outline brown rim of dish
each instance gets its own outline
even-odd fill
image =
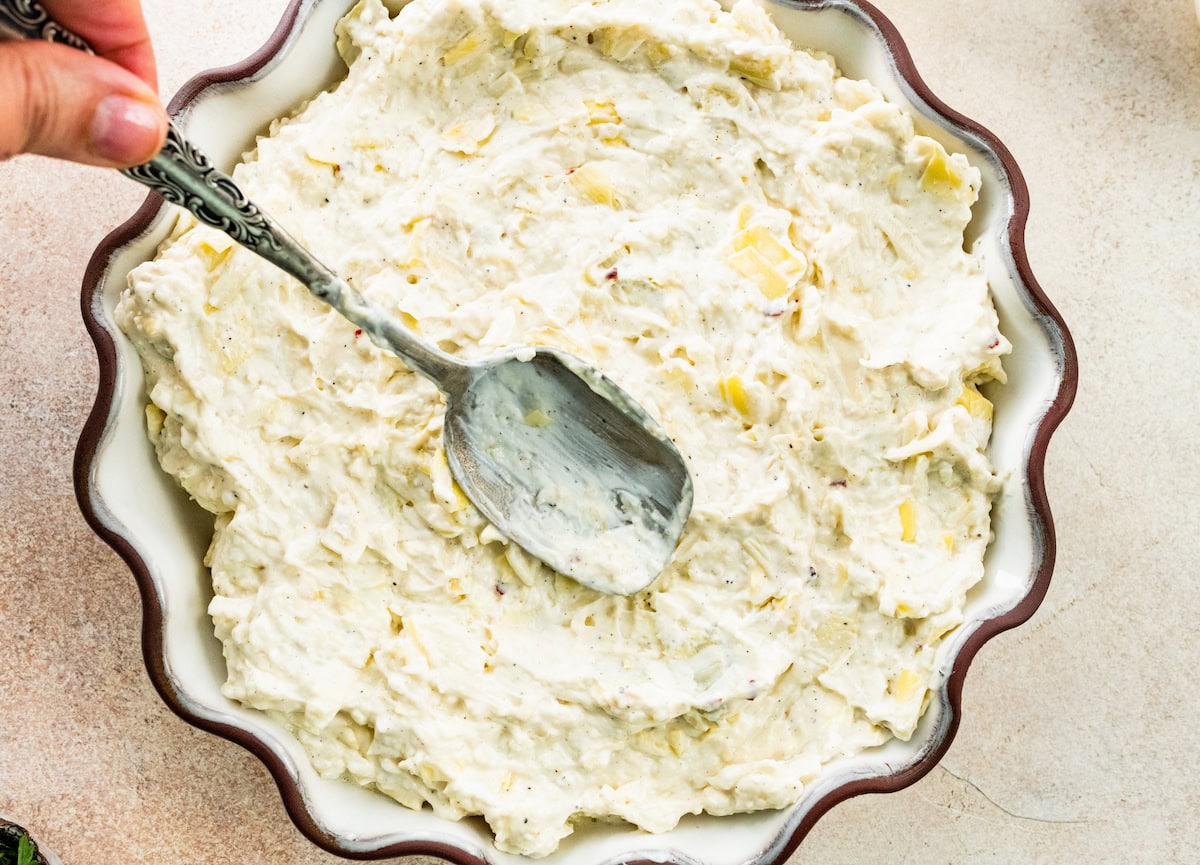
[[[865,19],[874,29],[913,95],[955,130],[966,133],[993,154],[1008,185],[1013,209],[1007,225],[1007,242],[1018,280],[1058,360],[1059,389],[1039,422],[1026,455],[1026,500],[1041,558],[1026,595],[1011,610],[981,623],[963,644],[945,684],[947,713],[939,733],[915,762],[894,773],[846,782],[806,807],[796,825],[788,825],[755,863],[763,865],[782,862],[791,855],[815,824],[832,806],[860,794],[898,791],[920,779],[938,763],[955,737],[959,722],[963,681],[976,652],[991,638],[1028,620],[1039,606],[1049,586],[1056,553],[1055,533],[1044,484],[1044,461],[1051,436],[1071,407],[1079,381],[1075,348],[1063,320],[1039,286],[1029,264],[1025,246],[1025,229],[1030,208],[1028,188],[1010,152],[993,133],[942,103],[922,80],[895,25],[866,0],[773,0],[783,5],[812,10],[831,9]],[[407,855],[431,855],[464,865],[487,865],[487,861],[455,845],[429,840],[402,841],[371,851],[352,850],[316,823],[287,764],[269,745],[245,729],[196,715],[176,689],[166,669],[163,645],[163,611],[146,564],[130,541],[107,524],[96,511],[91,484],[92,469],[109,420],[116,384],[117,354],[113,336],[96,315],[97,292],[115,252],[144,233],[162,208],[159,199],[151,194],[130,219],[104,238],[89,262],[82,285],[82,315],[99,357],[99,380],[96,401],[82,431],[75,455],[74,474],[78,504],[92,529],[122,557],[136,578],[143,607],[142,650],[151,681],[167,705],[186,722],[241,745],[263,762],[274,779],[291,820],[313,842],[328,851],[349,859],[381,859]],[[211,86],[236,82],[264,71],[287,45],[290,37],[320,0],[291,0],[282,20],[265,44],[242,62],[195,76],[171,100],[170,111],[179,113]],[[647,860],[630,858],[627,865],[654,865]]]

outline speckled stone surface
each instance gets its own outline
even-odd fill
[[[906,37],[919,69],[939,97],[996,132],[1014,153],[1032,189],[1029,254],[1036,275],[1073,330],[1082,368],[1080,397],[1051,446],[1046,476],[1059,534],[1059,564],[1046,601],[1031,623],[985,646],[966,681],[962,729],[942,765],[906,792],[845,802],[823,818],[792,860],[800,865],[1029,863],[1119,865],[1195,862],[1200,854],[1200,731],[1194,669],[1200,649],[1194,622],[1200,613],[1200,442],[1200,26],[1191,0],[877,0]],[[120,560],[90,532],[76,508],[71,481],[72,450],[94,396],[96,359],[79,317],[79,282],[92,249],[142,201],[142,191],[116,174],[25,157],[0,166],[0,282],[7,307],[0,315],[0,812],[26,825],[68,865],[191,863],[312,865],[342,861],[314,847],[290,824],[266,770],[239,747],[191,728],[170,713],[151,687],[140,656],[140,605],[134,581]],[[165,93],[173,93],[192,73],[242,58],[266,38],[285,7],[283,0],[201,0],[192,4],[148,0]]]

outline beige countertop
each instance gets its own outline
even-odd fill
[[[903,793],[852,799],[823,818],[791,861],[816,865],[1023,863],[1184,863],[1200,856],[1200,730],[1194,668],[1200,649],[1195,622],[1200,615],[1200,336],[1200,26],[1191,0],[876,0],[904,34],[920,71],[941,99],[994,131],[1011,148],[1032,189],[1029,254],[1035,274],[1074,332],[1082,373],[1078,400],[1050,448],[1046,477],[1058,531],[1058,565],[1047,598],[1032,622],[991,642],[978,654],[966,683],[961,731],[941,766]],[[87,528],[75,504],[71,475],[73,448],[94,396],[97,362],[79,314],[79,286],[86,262],[101,237],[135,210],[142,190],[114,173],[25,157],[0,166],[0,281],[6,304],[0,323],[0,811],[25,824],[68,864],[209,863],[309,865],[342,861],[317,849],[291,824],[264,766],[239,747],[190,727],[169,711],[150,685],[140,654],[140,604],[134,580],[122,562]],[[205,0],[192,4],[147,0],[165,94],[173,93],[192,73],[242,58],[265,39],[284,9],[285,0]]]

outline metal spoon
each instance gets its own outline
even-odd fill
[[[172,123],[163,150],[149,162],[123,172],[298,279],[314,294],[367,333],[373,341],[434,382],[445,396],[444,442],[451,472],[466,495],[500,532],[557,571],[599,591],[626,595],[643,589],[656,578],[671,557],[692,507],[692,483],[679,451],[646,412],[618,386],[579,359],[547,347],[523,347],[476,363],[465,363],[422,341],[314,258],[244,195],[231,178],[212,167]],[[86,42],[58,25],[35,0],[0,0],[0,36],[49,40],[91,52]]]

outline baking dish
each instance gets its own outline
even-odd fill
[[[766,3],[776,21],[798,46],[832,54],[846,76],[869,79],[915,116],[918,131],[967,156],[983,173],[983,191],[965,240],[984,255],[1002,329],[1014,346],[1007,385],[987,391],[996,406],[991,456],[1006,483],[993,511],[995,539],[989,550],[984,581],[968,596],[967,621],[942,646],[934,699],[915,736],[830,765],[801,801],[789,809],[726,817],[690,817],[669,833],[650,835],[616,823],[582,826],[551,858],[554,862],[587,863],[644,860],[723,864],[773,861],[789,855],[818,818],[837,802],[862,792],[900,789],[928,771],[946,750],[958,724],[960,691],[969,662],[986,639],[1029,618],[1046,591],[1054,558],[1053,529],[1041,477],[1046,445],[1073,398],[1077,369],[1069,334],[1031,274],[1022,241],[1029,196],[1012,158],[996,137],[942,105],[922,83],[896,30],[873,6],[848,0]],[[319,778],[290,732],[261,714],[244,709],[220,696],[225,664],[206,613],[210,592],[203,559],[212,523],[160,469],[144,432],[142,374],[137,355],[113,323],[113,310],[130,268],[152,256],[172,225],[173,217],[153,198],[100,245],[84,277],[84,315],[100,357],[100,390],[77,452],[76,478],[80,504],[93,527],[127,560],[141,588],[145,610],[143,648],[150,676],[168,704],[188,722],[243,744],[267,764],[298,827],[321,847],[353,858],[380,858],[409,853],[433,854],[464,863],[516,861],[492,848],[487,827],[477,820],[452,823],[345,783]],[[298,0],[267,44],[242,64],[198,76],[177,95],[171,106],[184,129],[221,167],[230,168],[268,123],[335,81],[343,71],[333,47],[333,25],[351,5],[347,0]]]

